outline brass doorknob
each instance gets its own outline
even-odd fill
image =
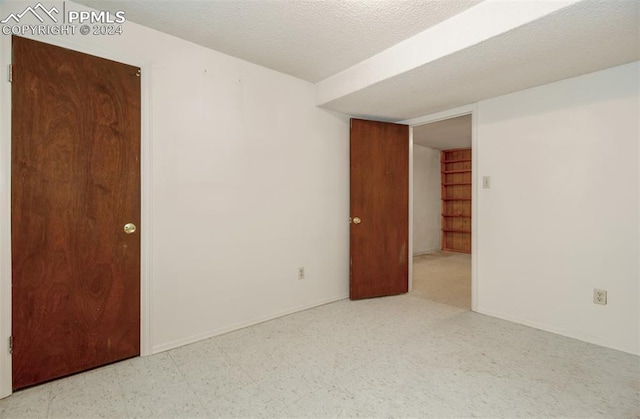
[[[135,224],[131,223],[126,223],[128,224],[125,224],[123,229],[126,234],[133,234],[136,230],[136,228]]]
[[[361,219],[360,218],[356,216],[357,217],[353,217],[353,223],[355,224],[359,224],[361,223]]]

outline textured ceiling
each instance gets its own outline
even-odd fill
[[[566,5],[556,11],[470,46],[465,46],[425,64],[421,63],[379,81],[368,78],[371,57],[386,50],[392,57],[398,42],[450,25],[460,17],[474,15],[481,9],[501,8],[501,0],[317,0],[211,0],[207,1],[79,0],[83,4],[99,9],[126,11],[129,20],[260,65],[313,82],[324,81],[316,85],[316,91],[334,76],[362,68],[363,74],[356,73],[357,89],[349,88],[333,100],[319,101],[323,107],[357,117],[393,121],[405,120],[540,85],[640,60],[640,0],[556,0]],[[474,34],[502,19],[517,21],[518,11],[542,7],[539,0],[519,0],[517,10],[511,10],[511,15],[486,15],[448,32],[444,40],[456,41],[455,33]],[[407,57],[397,56],[393,61],[378,63],[384,71]],[[458,14],[442,26],[438,24]]]
[[[404,120],[476,102],[485,99],[639,60],[640,56],[640,0],[586,0],[538,20],[418,68],[360,90],[323,105],[324,107],[358,117],[394,121]]]
[[[312,82],[318,81],[345,69],[461,12],[480,2],[481,0],[325,0],[211,0],[207,1],[91,0],[75,0],[79,3],[101,10],[124,10],[128,20],[257,64]]]
[[[413,127],[413,141],[415,144],[439,150],[443,150],[457,148],[470,148],[472,136],[472,119],[471,114],[457,117]]]

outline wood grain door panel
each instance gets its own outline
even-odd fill
[[[352,119],[351,124],[350,158],[351,164],[350,195],[351,216],[360,218],[361,223],[350,223],[350,251],[351,255],[350,284],[350,299],[358,299],[399,294],[408,292],[408,213],[409,135],[408,126],[398,124]]]
[[[140,80],[138,68],[19,37],[13,37],[12,130],[12,291],[13,388],[17,389],[137,355],[140,347],[140,234],[124,234],[123,227],[128,222],[140,225]]]

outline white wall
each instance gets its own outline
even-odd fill
[[[131,57],[120,61],[148,63],[143,77],[149,80],[150,178],[146,180],[150,188],[149,251],[151,349],[156,352],[289,312],[347,297],[348,293],[349,119],[315,107],[312,84],[181,40],[132,23],[126,23],[123,36],[99,36],[51,37],[52,41],[107,57]],[[7,228],[2,233],[0,302],[10,301],[10,262],[7,257]],[[10,159],[7,152],[0,158],[3,192],[0,202],[3,225],[7,220]],[[2,2],[0,15],[23,10],[30,2]],[[10,59],[9,37],[2,35],[2,68]],[[1,151],[11,150],[9,130],[2,128]],[[2,82],[2,103],[9,103],[10,89]],[[304,265],[307,278],[297,280],[297,268]],[[83,8],[67,1],[67,10]],[[3,108],[3,124],[10,120]]]
[[[477,135],[479,159],[479,176],[492,176],[491,189],[479,189],[478,311],[636,354],[640,353],[639,217],[640,66],[638,62],[484,101],[478,104]],[[594,305],[591,300],[594,287],[608,290],[608,306]]]
[[[413,254],[416,255],[441,250],[441,196],[440,151],[415,144],[414,143],[413,151]]]
[[[336,116],[315,107],[313,85],[269,70],[171,39],[170,60],[154,56],[153,123],[153,212],[152,339],[155,350],[171,348],[187,341],[286,312],[346,297],[348,292],[349,141],[348,118]],[[297,280],[297,268],[305,266],[306,278],[302,281]],[[161,55],[166,56],[166,45]]]

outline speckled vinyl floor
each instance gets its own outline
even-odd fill
[[[640,358],[435,302],[413,294],[353,302],[343,300],[149,357],[137,358],[18,392],[0,402],[0,417],[114,417],[265,417],[269,418],[406,417],[602,417],[631,418],[640,416]]]

